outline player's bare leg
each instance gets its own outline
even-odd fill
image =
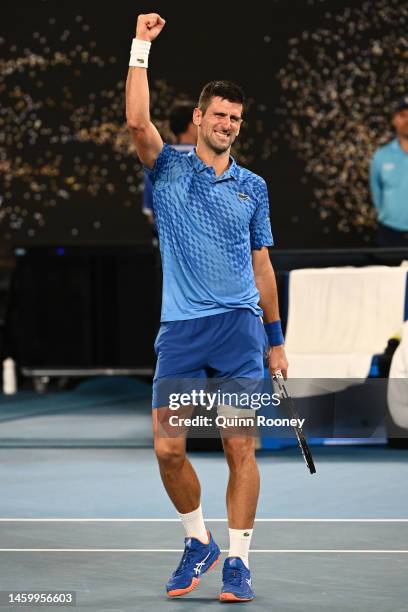
[[[179,516],[186,532],[185,548],[184,553],[178,566],[169,579],[166,585],[167,594],[171,597],[178,597],[190,592],[200,583],[201,575],[211,570],[218,562],[220,555],[220,550],[205,526],[200,501],[200,484],[197,476],[185,452],[186,429],[182,427],[177,432],[171,431],[169,424],[169,418],[173,413],[167,408],[153,409],[154,444],[162,481],[170,498],[178,511]],[[191,414],[191,408],[187,412]]]
[[[249,601],[254,598],[250,573],[248,556],[259,493],[260,483],[259,472],[255,457],[255,437],[252,432],[247,435],[222,435],[224,451],[230,471],[226,497],[228,514],[229,534],[230,543],[228,555],[224,562],[223,575],[223,584],[219,599],[224,602]]]
[[[222,437],[224,451],[230,471],[226,497],[229,527],[233,529],[245,529],[252,528],[254,522],[259,494],[260,484],[260,479],[259,472],[255,456],[255,437],[250,435],[249,436],[231,437]]]
[[[188,513],[197,509],[200,504],[201,487],[197,475],[186,454],[186,443],[185,432],[180,431],[176,437],[169,437],[175,433],[169,432],[168,419],[169,412],[168,408],[153,409],[153,422],[154,446],[159,465],[160,474],[167,493],[179,513]],[[167,433],[165,430],[167,425]]]

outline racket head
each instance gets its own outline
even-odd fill
[[[301,450],[303,457],[310,472],[312,474],[316,473],[316,469],[310,448],[307,442],[302,430],[298,427],[294,427],[299,446]]]

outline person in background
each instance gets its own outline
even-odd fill
[[[370,186],[372,198],[378,217],[378,224],[377,245],[381,247],[408,247],[408,93],[394,105],[392,115],[392,123],[395,129],[396,137],[388,143],[376,150],[371,161],[370,170]]]
[[[169,122],[170,128],[175,137],[176,142],[172,145],[174,149],[182,153],[188,153],[195,147],[197,140],[197,128],[193,122],[193,111],[195,104],[191,101],[177,101],[173,106],[169,115]],[[152,184],[149,176],[146,170],[144,172],[144,185],[142,209],[143,214],[146,215],[148,221],[154,230],[154,235],[157,240],[157,234],[155,227],[153,204]]]

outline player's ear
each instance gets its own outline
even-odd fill
[[[193,111],[193,122],[196,127],[200,126],[202,118],[202,112],[199,108],[195,107]]]

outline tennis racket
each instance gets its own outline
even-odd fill
[[[307,466],[311,474],[316,473],[316,470],[311,452],[302,429],[299,425],[295,425],[294,428],[298,443]],[[293,400],[289,394],[284,383],[284,378],[281,371],[277,369],[272,378],[276,383],[281,397],[287,401],[287,403],[291,419],[295,419],[298,421],[299,417],[295,409]]]

